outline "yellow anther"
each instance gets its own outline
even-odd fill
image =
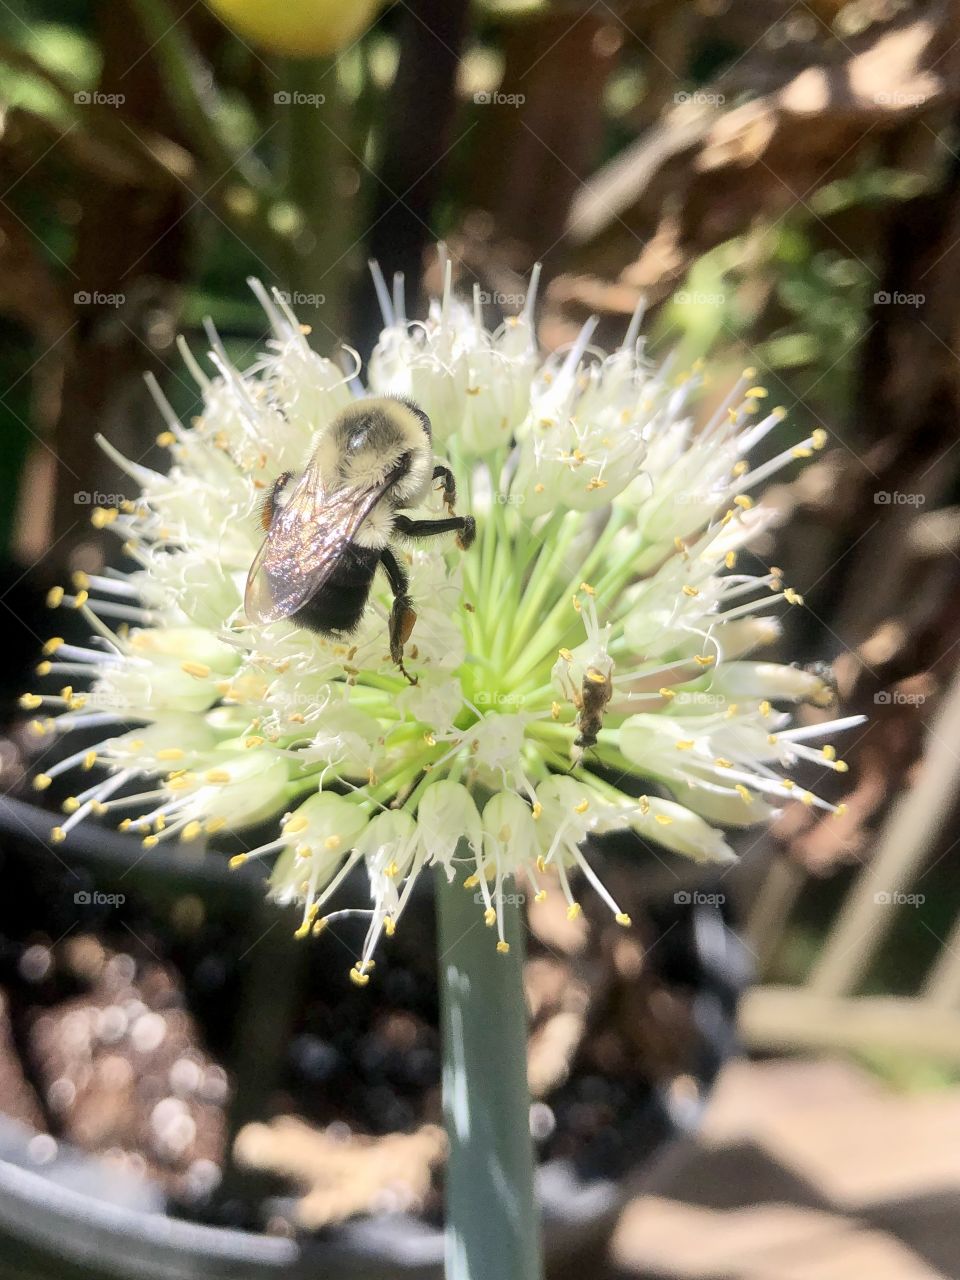
[[[650,806],[649,799],[645,796],[640,796],[638,799],[638,806],[642,815],[647,816],[650,812]]]
[[[117,829],[121,832],[126,832],[132,825],[132,819],[128,818],[124,818],[118,825]]]
[[[503,940],[499,940],[496,946],[497,952],[501,954],[508,954],[510,950],[510,944]]]
[[[300,940],[305,938],[310,934],[313,922],[309,915],[302,922],[294,932],[294,938]]]
[[[166,448],[172,446],[176,441],[176,437],[172,431],[163,431],[156,436],[156,445]]]
[[[184,842],[190,843],[197,838],[203,831],[203,824],[197,820],[191,820],[183,829],[180,834],[180,839]]]
[[[596,592],[595,588],[585,581],[580,583],[580,590],[591,596],[595,596]]]
[[[309,826],[308,820],[303,814],[298,815],[290,815],[282,825],[285,834],[294,834],[304,830]]]
[[[119,512],[117,508],[98,507],[91,513],[90,522],[95,529],[102,529],[115,521],[119,517]]]
[[[721,757],[717,757],[714,761],[714,765],[719,768],[728,769],[733,767],[733,762],[727,758]]]
[[[231,857],[229,860],[228,865],[231,870],[236,869],[244,865],[248,860],[248,854],[244,853],[240,853]]]
[[[66,643],[62,637],[56,636],[47,640],[43,647],[43,654],[49,656],[54,654]],[[56,588],[53,590],[60,590],[62,595],[62,588]]]
[[[211,769],[206,772],[204,776],[206,782],[213,784],[228,784],[231,780],[231,776],[228,771],[220,769]]]
[[[673,820],[670,816],[663,814],[655,814],[655,821],[659,824],[664,826],[667,825],[671,825]]]
[[[391,861],[385,869],[384,873],[387,877],[392,879],[398,877],[400,869],[398,863],[395,861]]]
[[[181,664],[181,669],[187,674],[198,679],[206,679],[211,673],[210,667],[205,664],[190,661],[186,661]]]
[[[836,749],[833,745],[827,744],[822,747],[821,753],[824,759],[831,762],[836,761],[837,756]]]
[[[426,744],[431,747],[436,745],[436,739],[432,732],[428,731],[423,734],[423,739]]]
[[[35,790],[40,791],[46,790],[52,784],[52,779],[50,775],[44,773],[40,773],[34,777],[32,785]]]
[[[689,739],[680,739],[675,742],[675,749],[682,751],[688,751],[693,749],[695,745],[695,740]]]
[[[574,610],[578,613],[582,613],[582,606],[577,595],[575,593],[571,598],[571,603]]]
[[[29,693],[25,693],[19,699],[19,706],[25,710],[32,710],[36,709],[42,705],[43,699],[40,695]]]
[[[573,661],[574,654],[567,648],[560,648],[558,652],[560,658],[567,662]]]
[[[726,568],[731,569],[735,567],[737,560],[737,556],[735,551],[731,550],[726,553],[724,561]]]
[[[244,746],[248,749],[255,748],[264,745],[265,740],[262,736],[254,735],[244,739]]]
[[[542,494],[545,490],[545,486],[542,482],[538,482],[534,487],[534,492],[538,494]]]
[[[154,834],[149,834],[142,839],[142,847],[149,849],[155,847],[159,844],[159,837]]]
[[[628,913],[622,912],[618,912],[615,916],[615,922],[623,927],[630,927],[632,924],[632,920]]]
[[[820,450],[824,448],[828,441],[828,433],[822,428],[816,428],[811,434],[811,442],[815,450]]]
[[[804,601],[803,596],[795,591],[794,589],[787,587],[784,592],[784,597],[790,605],[803,605]]]
[[[687,551],[687,547],[686,544],[680,536],[674,536],[674,547],[677,552],[682,555],[686,555]]]
[[[836,806],[834,813],[834,816],[839,817],[844,817],[849,809],[845,803],[841,803]]]
[[[37,676],[44,677],[50,674],[53,665],[48,661],[41,661],[35,668],[35,673]]]
[[[463,885],[465,890],[470,890],[475,888],[479,883],[479,875],[473,874],[465,878]]]
[[[757,370],[753,367],[747,367],[742,371],[741,378],[744,380],[752,383],[757,375]]]
[[[746,460],[740,459],[731,469],[731,476],[735,478],[740,478],[749,471],[749,465]]]
[[[551,705],[551,717],[554,721],[559,720],[561,712],[561,707],[559,703],[554,700]]]
[[[349,973],[350,980],[358,987],[364,987],[368,984],[370,979],[369,974],[362,972],[355,968],[352,968]]]
[[[389,916],[384,919],[384,932],[388,938],[394,936],[396,928],[396,921],[391,917]]]
[[[727,706],[725,713],[725,717],[728,719],[734,718],[738,712],[738,704],[732,703]]]
[[[302,861],[312,858],[313,854],[313,848],[308,844],[302,843],[295,846],[295,854],[296,858]]]
[[[50,833],[50,838],[53,843],[62,843],[66,838],[66,832],[61,826],[54,826]]]
[[[325,850],[333,851],[339,849],[342,842],[341,836],[338,834],[332,834],[325,838],[324,843]]]
[[[849,771],[849,767],[848,763],[842,760],[837,760],[835,764],[835,770],[839,773],[845,773]]]
[[[102,816],[108,812],[108,806],[95,798],[89,802],[91,811],[96,816]]]
[[[705,668],[711,667],[715,663],[716,659],[715,655],[694,655],[694,660],[698,666]]]
[[[496,911],[492,906],[485,909],[483,917],[484,923],[487,927],[491,927],[496,924],[497,916]]]
[[[682,593],[691,598],[695,598],[700,594],[699,589],[689,584],[682,585]]]
[[[739,494],[734,497],[733,501],[736,506],[745,511],[753,508],[754,504],[753,500],[747,494]]]
[[[580,903],[575,901],[570,903],[567,909],[567,919],[571,921],[576,920],[582,913],[582,908]]]
[[[535,903],[541,903],[546,900],[547,896],[547,892],[545,889],[541,889],[536,892],[534,899]]]
[[[745,398],[761,399],[769,397],[767,389],[761,386],[753,386],[744,393]]]
[[[752,795],[745,785],[741,783],[737,783],[734,788],[744,802],[749,805],[754,800]]]
[[[546,864],[544,856],[541,854],[536,857],[536,865],[539,872],[544,873],[546,870]]]
[[[663,687],[658,690],[660,696],[665,699],[670,700],[676,697],[676,690],[667,687]]]
[[[792,456],[797,459],[807,459],[813,456],[813,451],[811,448],[804,446],[795,446],[791,451]]]
[[[174,747],[164,748],[157,751],[156,758],[159,761],[173,761],[182,759],[185,753],[182,748]]]
[[[62,811],[67,814],[75,813],[80,807],[80,800],[75,796],[70,796],[65,799],[62,804]]]
[[[542,804],[537,800],[533,805],[531,811],[531,815],[534,821],[539,820],[542,815],[543,809]]]
[[[207,834],[214,834],[227,827],[227,819],[223,817],[215,817],[206,821],[205,826],[205,830]]]
[[[47,592],[46,602],[49,608],[56,608],[60,606],[64,598],[64,590],[62,586],[54,586]]]
[[[801,796],[801,801],[804,805],[809,807],[813,805],[814,801],[814,795],[809,791],[805,791]]]
[[[578,814],[584,814],[589,808],[589,800],[585,798],[574,806],[574,812]]]

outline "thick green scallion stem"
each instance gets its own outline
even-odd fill
[[[465,890],[459,876],[449,885],[443,872],[437,872],[438,962],[442,1008],[444,1109],[450,1146],[446,1199],[446,1280],[542,1280],[539,1213],[534,1188],[526,1069],[527,1013],[522,981],[523,937],[519,909],[508,904],[505,911],[505,936],[510,952],[499,954],[472,893]]]

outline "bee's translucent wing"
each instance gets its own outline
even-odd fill
[[[352,487],[325,494],[318,464],[312,462],[296,486],[290,498],[277,513],[249,572],[244,597],[245,612],[250,621],[269,622],[290,616],[306,603],[327,581],[365,518],[383,495],[393,477],[386,477],[381,485],[363,489]]]

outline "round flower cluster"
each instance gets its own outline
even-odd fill
[[[68,800],[55,842],[89,815],[117,814],[148,848],[168,840],[195,841],[278,817],[275,838],[233,860],[269,859],[271,893],[302,904],[301,935],[344,913],[369,915],[369,931],[352,977],[365,984],[380,935],[392,933],[422,869],[440,866],[451,878],[462,859],[502,951],[504,883],[521,874],[537,898],[558,890],[575,917],[578,874],[590,881],[623,925],[630,923],[589,865],[586,842],[595,834],[625,829],[698,861],[730,861],[734,856],[719,827],[763,823],[787,800],[833,808],[791,776],[804,761],[843,771],[832,746],[813,747],[857,718],[793,727],[791,705],[827,705],[830,693],[820,674],[745,656],[778,637],[777,606],[802,603],[774,568],[758,573],[738,569],[738,550],[772,520],[751,495],[780,468],[824,445],[820,430],[750,471],[747,457],[782,420],[748,370],[705,425],[695,426],[690,407],[703,379],[699,368],[681,374],[645,358],[636,315],[620,348],[608,354],[592,346],[589,322],[568,350],[541,358],[533,333],[534,278],[523,313],[489,333],[479,311],[454,298],[448,265],[445,290],[422,323],[405,318],[401,286],[391,296],[375,271],[385,321],[366,380],[315,353],[284,300],[251,281],[273,329],[264,353],[241,373],[214,339],[207,371],[180,345],[204,398],[201,416],[183,426],[154,385],[173,465],[162,475],[103,447],[140,487],[140,499],[92,515],[120,536],[133,570],[77,577],[72,592],[55,591],[50,603],[81,611],[92,633],[85,647],[50,639],[38,672],[68,682],[58,693],[24,696],[42,735],[102,728],[97,745],[67,754],[34,781],[41,790],[67,769],[91,770],[91,783]],[[243,614],[243,587],[263,533],[257,511],[280,473],[301,471],[325,426],[366,391],[413,399],[432,420],[435,453],[457,476],[460,509],[476,517],[476,543],[462,552],[451,538],[417,543],[405,551],[417,621],[405,651],[409,684],[388,654],[389,584],[378,578],[356,633],[322,637],[290,620],[254,624]],[[328,901],[358,864],[367,869],[369,900],[325,916]],[[419,514],[437,515],[444,495],[435,491]]]

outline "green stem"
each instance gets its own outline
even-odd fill
[[[518,908],[510,905],[505,912],[505,938],[510,946],[509,954],[498,954],[471,893],[465,892],[459,876],[450,884],[441,870],[436,879],[438,921],[439,975],[442,1008],[444,1109],[450,1148],[447,1174],[446,1280],[541,1280],[543,1274],[538,1213],[533,1180],[533,1156],[529,1130],[529,1095],[526,1076],[527,1019],[522,977],[524,945]]]

